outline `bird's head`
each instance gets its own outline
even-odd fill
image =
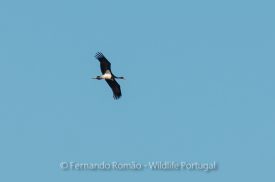
[[[114,75],[114,78],[117,79],[121,79],[125,80],[125,78],[123,77],[124,76],[118,77]]]

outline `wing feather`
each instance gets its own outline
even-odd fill
[[[111,80],[106,80],[106,81],[111,88],[113,92],[113,95],[114,99],[118,99],[122,96],[120,86],[116,81],[115,79]]]
[[[111,71],[111,64],[107,59],[101,52],[97,52],[95,56],[95,58],[99,60],[100,64],[100,66],[102,74],[104,74],[107,70]]]

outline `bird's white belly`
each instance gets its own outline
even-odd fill
[[[108,73],[104,73],[106,74],[102,75],[102,78],[105,79],[111,79],[112,77],[112,75]]]

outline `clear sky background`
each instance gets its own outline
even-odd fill
[[[274,144],[275,136],[275,75],[274,71],[275,63],[275,2],[270,0],[192,1],[174,0],[160,1],[96,0],[70,1],[0,0],[0,7],[0,136],[0,181],[102,181],[173,181],[177,180],[194,181],[272,181],[275,177],[274,168],[275,148]],[[58,164],[63,161],[90,162],[113,161],[135,161],[144,163],[155,160],[168,161],[218,162],[219,166],[218,170],[207,173],[199,171],[153,171],[147,170],[135,172],[131,171],[62,171]],[[112,69],[115,74],[125,76],[126,81],[119,81],[123,94],[120,100],[114,100],[110,89],[104,81],[93,80],[89,78],[100,74],[99,64],[93,55],[101,50],[112,63]]]

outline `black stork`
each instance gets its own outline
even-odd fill
[[[120,86],[115,79],[124,79],[124,77],[118,77],[113,74],[111,70],[111,64],[107,59],[101,52],[97,52],[95,56],[95,58],[99,60],[100,64],[100,66],[102,74],[101,76],[98,76],[92,79],[96,79],[99,80],[104,79],[108,84],[111,88],[113,92],[113,97],[114,99],[118,99],[122,96]]]

